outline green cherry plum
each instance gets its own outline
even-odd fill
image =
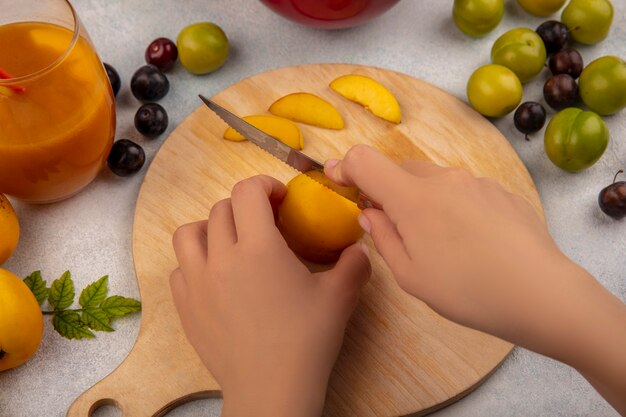
[[[609,115],[617,112],[626,107],[626,62],[620,58],[615,56],[605,56],[595,60],[584,68],[579,80],[579,94],[585,104],[593,111],[601,115]]]
[[[614,13],[612,3],[608,0],[571,0],[569,4],[564,8],[561,17],[561,21],[569,28],[571,38],[576,41],[581,43],[590,45],[598,43],[607,37],[612,23]]]
[[[522,86],[518,78],[513,71],[501,65],[487,64],[475,70],[468,81],[467,88],[467,96],[469,101],[473,108],[483,115],[489,117],[501,117],[511,112],[518,106],[521,101],[522,95]]]
[[[517,28],[508,31],[499,37],[495,42],[491,50],[491,59],[493,64],[505,66],[514,72],[523,84],[537,75],[544,67],[547,55],[543,40],[534,30],[526,28]]]
[[[453,7],[453,19],[458,28],[466,34],[475,37],[484,36],[495,28],[500,22],[504,14],[504,0],[455,0]]]
[[[177,40],[178,58],[185,69],[194,74],[206,74],[214,71],[221,67],[229,56],[229,42],[224,32],[218,25],[208,22],[203,22],[190,25],[184,28],[179,34]]]
[[[546,153],[551,161],[560,168],[569,172],[578,172],[590,167],[602,156],[609,142],[609,129],[599,115],[590,111],[584,111],[578,108],[571,107],[561,111],[555,115],[547,126],[544,137],[544,145]]]
[[[566,2],[568,0],[517,0],[518,4],[525,10],[529,13],[534,15],[543,17],[551,15],[558,11]]]

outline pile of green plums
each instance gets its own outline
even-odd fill
[[[617,56],[603,56],[584,67],[580,54],[573,48],[567,48],[567,43],[571,40],[588,45],[598,43],[608,36],[613,17],[613,6],[609,0],[522,0],[517,0],[518,4],[529,13],[539,16],[549,16],[563,8],[560,21],[549,20],[534,30],[525,27],[512,29],[499,36],[491,48],[491,64],[482,66],[473,72],[467,83],[467,94],[470,104],[480,113],[488,117],[501,117],[518,108],[514,119],[516,128],[527,135],[541,129],[545,122],[545,110],[539,102],[525,102],[519,107],[523,94],[522,85],[537,76],[546,65],[547,58],[551,57],[549,67],[553,74],[544,87],[544,97],[549,105],[559,111],[550,121],[545,131],[544,142],[546,153],[553,163],[566,171],[575,172],[588,168],[598,160],[606,149],[609,139],[608,129],[601,117],[615,113],[626,107],[626,62]],[[463,32],[476,37],[484,35],[495,28],[502,18],[504,7],[503,0],[454,0],[453,19]],[[589,111],[573,107],[579,96]]]

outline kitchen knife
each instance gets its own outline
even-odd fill
[[[225,109],[221,106],[200,94],[199,96],[202,101],[223,120],[231,127],[251,142],[285,163],[299,171],[305,173],[312,171],[318,171],[323,173],[324,165],[301,152],[287,145],[257,128]],[[355,187],[349,187],[341,186],[328,179],[328,183],[323,185],[344,197],[356,203],[359,208],[379,208],[381,207]]]

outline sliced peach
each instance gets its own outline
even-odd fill
[[[294,121],[329,129],[342,129],[344,126],[343,118],[335,107],[325,100],[313,94],[304,92],[299,92],[286,95],[277,100],[270,106],[269,110],[272,114],[286,118]]]
[[[272,115],[250,115],[242,118],[247,122],[291,147],[300,150],[303,148],[304,144],[303,136],[298,126],[290,120],[280,117]],[[235,141],[242,141],[247,140],[233,128],[229,127],[224,133],[224,139]]]
[[[330,87],[339,94],[348,99],[362,105],[375,115],[385,120],[395,123],[401,123],[401,110],[398,102],[391,92],[381,84],[373,79],[362,75],[354,74],[350,74],[337,78],[330,83]]]

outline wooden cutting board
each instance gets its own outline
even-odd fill
[[[133,249],[136,272],[143,303],[142,321],[138,339],[127,359],[113,372],[79,397],[67,412],[69,417],[88,416],[102,404],[116,404],[127,417],[161,416],[179,404],[193,399],[220,396],[220,388],[185,339],[169,290],[169,274],[177,266],[171,244],[171,237],[175,229],[184,223],[205,219],[214,203],[228,196],[234,183],[253,175],[266,173],[286,182],[297,173],[248,142],[231,142],[221,139],[226,125],[207,108],[201,106],[172,132],[159,151],[148,171],[138,197],[133,230]],[[239,115],[264,114],[273,101],[286,94],[299,91],[312,92],[334,104],[344,116],[346,128],[338,132],[300,124],[305,138],[304,152],[321,161],[342,155],[354,144],[366,142],[397,161],[408,159],[427,159],[441,165],[463,167],[478,176],[492,177],[510,191],[525,197],[543,218],[540,200],[528,172],[508,142],[492,124],[455,97],[423,81],[389,70],[353,65],[328,64],[290,67],[259,74],[239,82],[215,96],[214,100]],[[472,391],[494,371],[512,349],[511,344],[442,319],[421,302],[409,296],[398,287],[380,256],[372,249],[373,276],[363,291],[360,303],[349,325],[342,350],[331,379],[324,416],[377,417],[426,414],[457,400]],[[350,73],[364,74],[380,81],[397,97],[403,112],[402,124],[395,125],[375,117],[362,107],[339,96],[327,86],[335,77]]]

